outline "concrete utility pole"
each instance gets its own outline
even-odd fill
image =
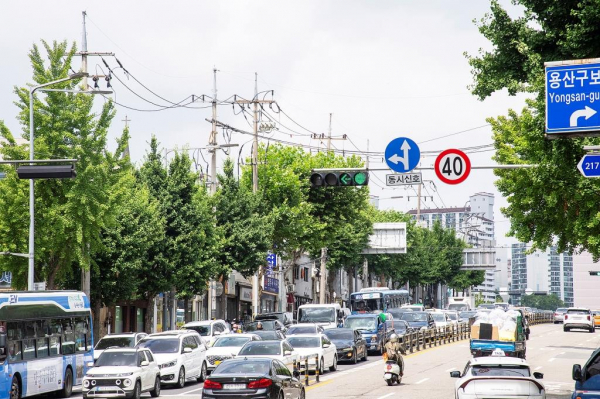
[[[216,167],[217,159],[216,155],[217,151],[217,128],[216,124],[217,120],[217,96],[216,75],[217,71],[216,68],[213,68],[214,79],[213,80],[213,88],[212,111],[212,129],[211,133],[209,137],[209,145],[214,147],[208,152],[211,152],[211,193],[216,194],[217,184]]]
[[[327,150],[328,152],[331,151],[331,144],[332,136],[331,138],[332,128],[332,113],[330,113],[330,117],[328,135],[327,146]]]
[[[319,304],[325,304],[326,298],[325,294],[326,286],[326,264],[327,250],[329,249],[325,248],[325,247],[321,249],[320,280]]]
[[[252,151],[253,192],[255,193],[258,191],[258,134],[259,114],[258,110],[259,104],[270,104],[274,102],[273,100],[259,100],[258,97],[257,73],[255,73],[255,93],[252,100],[235,100],[236,103],[241,104],[253,104],[253,123],[254,135]],[[262,276],[262,265],[260,265],[257,273],[253,276],[252,283],[252,302],[253,316],[260,313],[259,305],[260,287],[260,279]]]

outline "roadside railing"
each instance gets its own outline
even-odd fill
[[[315,361],[315,377],[317,384],[320,380],[319,373],[319,357],[318,352],[314,354],[304,355],[299,355],[294,362],[294,375],[299,377],[299,379],[303,382],[305,386],[309,386],[310,382],[309,375],[309,359],[314,357]],[[304,366],[304,374],[302,377],[302,366]]]

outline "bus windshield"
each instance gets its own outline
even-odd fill
[[[356,312],[361,313],[367,313],[378,310],[383,310],[382,302],[382,298],[375,298],[373,299],[363,299],[359,300],[353,299],[351,301],[351,309]]]
[[[298,321],[301,322],[313,323],[316,322],[325,322],[327,323],[336,322],[336,313],[334,308],[310,307],[305,308],[299,308]]]

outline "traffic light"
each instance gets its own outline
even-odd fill
[[[344,187],[349,186],[364,186],[368,185],[369,176],[368,172],[362,171],[355,172],[349,171],[343,171],[339,172],[315,172],[311,174],[310,179],[311,187],[317,187],[340,186]]]
[[[590,276],[600,276],[600,271],[589,271]]]
[[[76,172],[73,165],[22,165],[17,168],[17,174],[19,179],[37,179],[60,178],[58,179],[67,178],[72,178],[76,177]]]

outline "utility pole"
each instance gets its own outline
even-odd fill
[[[212,129],[211,133],[209,137],[209,145],[214,147],[208,152],[211,152],[211,193],[214,194],[216,193],[217,185],[216,167],[217,159],[216,155],[217,151],[217,108],[217,96],[216,75],[217,71],[216,68],[213,68],[213,72],[214,76],[213,81],[213,88],[212,111]]]
[[[320,290],[319,295],[320,293],[319,302],[321,304],[325,304],[326,296],[325,298],[326,282],[326,264],[327,250],[329,250],[325,247],[321,249],[321,253],[320,276]]]
[[[328,134],[327,147],[327,152],[329,153],[331,150],[331,142],[332,138],[331,134],[332,130],[332,113],[330,113],[330,117]]]
[[[82,37],[82,50],[79,54],[82,58],[82,72],[86,73],[86,77],[84,77],[83,82],[83,91],[88,91],[89,87],[87,82],[88,60],[88,55],[93,55],[100,56],[104,55],[113,57],[114,53],[89,53],[87,46],[86,16],[87,15],[86,11],[82,11],[83,24]],[[81,289],[89,298],[91,293],[90,284],[91,276],[91,272],[89,268],[88,269],[82,268],[81,277]]]
[[[238,104],[253,104],[253,121],[254,135],[252,151],[252,161],[253,183],[253,193],[258,192],[258,129],[259,117],[258,110],[259,104],[272,104],[274,100],[258,100],[258,92],[257,73],[255,73],[255,90],[253,100],[233,100]],[[253,317],[260,312],[259,306],[260,296],[260,280],[262,276],[262,265],[259,265],[259,269],[254,275],[252,281],[252,301]]]

